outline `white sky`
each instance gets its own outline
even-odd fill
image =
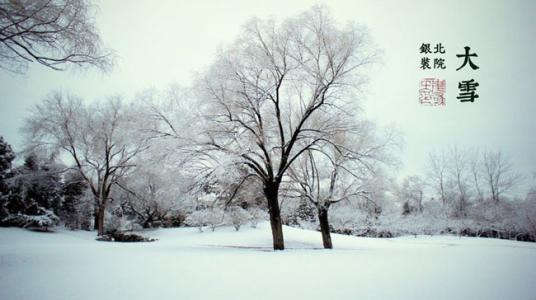
[[[536,85],[536,1],[352,1],[332,0],[324,3],[339,22],[355,21],[367,26],[376,45],[384,51],[383,62],[371,71],[365,104],[367,115],[382,125],[393,125],[405,134],[402,174],[420,173],[429,151],[454,145],[502,150],[513,158],[516,168],[527,176],[525,186],[531,182],[531,174],[536,171],[536,144],[534,131],[536,127],[536,103],[533,89]],[[0,70],[0,133],[19,151],[22,144],[19,129],[30,107],[37,103],[51,91],[57,89],[71,91],[91,101],[115,94],[123,94],[128,97],[146,88],[163,88],[171,82],[188,85],[194,73],[203,71],[211,62],[217,48],[234,39],[245,21],[254,16],[283,18],[300,12],[319,2],[282,0],[270,1],[124,1],[98,1],[100,10],[97,16],[97,25],[107,46],[115,50],[119,56],[118,64],[111,74],[105,75],[93,70],[85,72],[56,72],[34,64],[25,75],[16,75]],[[425,107],[418,103],[419,81],[425,77],[438,77],[447,80],[446,107]],[[446,71],[419,70],[420,59],[419,46],[423,43],[440,43],[445,46]],[[461,103],[456,100],[458,82],[472,78],[479,82],[478,93],[480,97],[475,103]],[[456,72],[462,61],[454,55],[462,53],[465,45],[480,56],[473,60],[481,69],[474,71],[467,67]]]

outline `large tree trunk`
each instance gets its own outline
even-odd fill
[[[105,195],[103,195],[99,202],[98,209],[97,222],[98,220],[97,228],[98,226],[98,234],[99,236],[104,235],[104,222],[105,212],[107,201],[106,202],[107,196]]]
[[[97,218],[98,223],[97,228],[98,226],[98,235],[100,236],[104,235],[104,223],[105,209],[105,205],[103,204],[102,203],[99,207]]]
[[[319,207],[318,210],[318,215],[322,237],[323,243],[324,248],[328,249],[332,249],[333,248],[330,234],[330,230],[328,218],[328,209],[324,207]]]
[[[282,223],[280,213],[280,209],[278,199],[278,195],[279,185],[274,184],[272,185],[265,185],[264,191],[268,204],[270,219],[272,233],[273,239],[273,246],[274,250],[284,250],[284,239],[283,234]]]

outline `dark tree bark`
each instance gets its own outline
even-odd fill
[[[98,225],[97,223],[98,235],[100,236],[104,235],[104,223],[105,209],[105,205],[101,205],[99,208],[97,217]]]
[[[270,220],[271,227],[272,231],[273,241],[273,246],[274,250],[284,250],[284,240],[280,210],[278,199],[279,184],[270,184],[265,186],[264,191],[268,204]]]
[[[99,216],[98,212],[99,210],[98,206],[96,206],[95,205],[93,214],[94,218],[94,224],[93,228],[94,230],[98,230],[99,219],[98,215]]]
[[[101,236],[105,234],[104,226],[104,222],[105,214],[107,203],[108,193],[105,192],[105,195],[103,195],[101,200],[98,203],[97,220],[97,224],[98,236]]]
[[[327,208],[322,206],[323,207],[318,207],[318,215],[322,237],[323,243],[324,248],[328,249],[332,249],[333,248],[330,234],[330,230],[328,218],[328,210]]]

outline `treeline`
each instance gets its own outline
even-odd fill
[[[428,235],[451,234],[466,236],[489,237],[529,241],[536,241],[536,189],[531,189],[525,197],[513,197],[507,192],[523,179],[515,172],[509,159],[501,152],[470,151],[452,147],[449,151],[430,154],[424,179],[419,176],[408,176],[399,183],[385,174],[377,173],[366,182],[361,182],[356,193],[334,204],[330,210],[329,231],[359,236],[378,237],[389,237],[424,234]],[[118,183],[105,214],[105,233],[138,230],[145,228],[189,226],[214,230],[220,226],[233,225],[237,231],[245,224],[255,227],[258,222],[268,219],[268,209],[264,203],[260,185],[254,181],[237,189],[232,201],[228,202],[239,183],[221,173],[209,181],[195,182],[186,175],[179,177],[164,163],[150,159],[140,164]],[[90,230],[97,229],[99,207],[87,183],[77,170],[67,166],[53,156],[47,157],[33,153],[24,155],[20,166],[14,166],[15,153],[4,140],[0,138],[1,178],[0,185],[1,189],[0,224],[4,226],[16,226],[48,231],[58,225],[74,230]],[[284,224],[317,230],[322,226],[318,205],[295,190],[296,185],[289,182],[282,198],[282,218]]]
[[[527,178],[516,172],[510,158],[501,151],[466,149],[453,146],[445,151],[430,153],[424,174],[404,177],[400,182],[390,179],[385,180],[376,191],[374,201],[368,198],[356,198],[353,203],[338,206],[332,213],[331,223],[332,231],[360,236],[383,237],[393,237],[403,235],[425,235],[454,234],[464,236],[489,237],[527,241],[536,241],[536,187],[530,188],[526,194],[520,193],[520,186]],[[320,225],[312,213],[315,208],[302,202],[287,212],[287,222],[306,228],[316,228]]]
[[[96,203],[87,183],[77,170],[67,166],[54,157],[47,157],[33,153],[24,155],[22,166],[13,166],[15,155],[9,144],[0,137],[0,158],[2,162],[0,188],[0,226],[15,226],[40,230],[49,230],[56,226],[61,225],[74,230],[88,230],[99,229],[94,225],[98,224],[98,203]],[[156,201],[151,199],[135,201],[126,194],[121,194],[117,200],[112,211],[108,212],[109,225],[108,230],[114,230],[121,226],[120,221],[117,217],[128,215],[136,223],[146,228],[152,226],[158,221],[157,225],[180,225],[173,222],[180,222],[180,218],[171,214],[171,206],[166,206],[162,197]]]
[[[233,203],[224,204],[225,195],[216,190],[224,184],[233,185],[228,182],[202,186],[202,193],[190,183],[186,177],[180,177],[164,163],[156,163],[154,159],[146,161],[136,160],[136,168],[121,177],[120,181],[114,182],[115,188],[110,191],[102,226],[104,234],[150,228],[187,226],[198,227],[201,231],[207,226],[213,229],[224,225],[233,225],[238,231],[244,223],[253,226],[267,218],[266,207],[263,207],[261,198],[251,198],[253,186],[242,189]],[[0,226],[13,226],[48,232],[58,226],[73,230],[98,230],[100,205],[83,174],[72,166],[68,166],[53,154],[41,152],[39,154],[32,152],[24,154],[19,165],[14,164],[16,156],[10,145],[0,137],[0,220]]]

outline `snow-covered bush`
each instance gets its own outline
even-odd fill
[[[240,227],[244,224],[248,222],[252,217],[249,212],[241,207],[237,206],[236,207],[232,207],[227,214],[231,224],[233,225],[236,231],[239,231]]]
[[[367,213],[361,210],[351,209],[350,207],[337,205],[332,208],[329,218],[330,218],[330,224],[336,232],[347,233],[354,233],[365,228],[367,223]]]
[[[199,231],[202,232],[203,227],[207,225],[208,224],[206,214],[207,214],[207,210],[198,210],[191,213],[187,216],[185,220],[185,224],[188,226],[194,227],[198,227]]]
[[[531,240],[536,240],[536,193],[534,198],[528,198],[517,205],[516,209],[520,230],[527,233],[533,239]]]
[[[42,215],[37,211],[40,209],[51,210],[56,214],[61,205],[62,191],[61,172],[63,168],[52,159],[46,159],[34,154],[30,154],[25,157],[23,165],[14,169],[12,176],[8,182],[9,194],[6,200],[5,206],[10,214]]]
[[[317,221],[316,213],[316,209],[308,200],[302,199],[297,201],[290,199],[285,199],[284,205],[281,206],[281,215],[283,223],[287,225],[296,226],[303,228],[309,227]]]
[[[3,219],[1,222],[3,226],[13,226],[25,228],[42,231],[49,231],[50,228],[55,226],[59,224],[59,219],[53,212],[46,210],[48,211],[44,211],[42,215],[33,215],[17,214],[13,214]]]
[[[253,207],[247,209],[251,217],[250,220],[250,224],[252,228],[256,228],[257,224],[261,221],[268,220],[268,213],[258,207]]]
[[[116,232],[133,231],[142,229],[142,226],[133,219],[123,213],[120,207],[117,207],[110,212],[106,211],[105,214],[105,233]]]
[[[151,242],[156,241],[156,239],[150,238],[145,237],[137,234],[131,233],[125,233],[118,231],[116,231],[97,237],[96,241],[119,242]]]
[[[193,212],[186,217],[185,224],[192,227],[197,227],[201,233],[204,226],[210,226],[211,230],[214,231],[216,227],[224,224],[224,213],[222,209],[218,208],[207,208],[205,209],[201,209]]]

